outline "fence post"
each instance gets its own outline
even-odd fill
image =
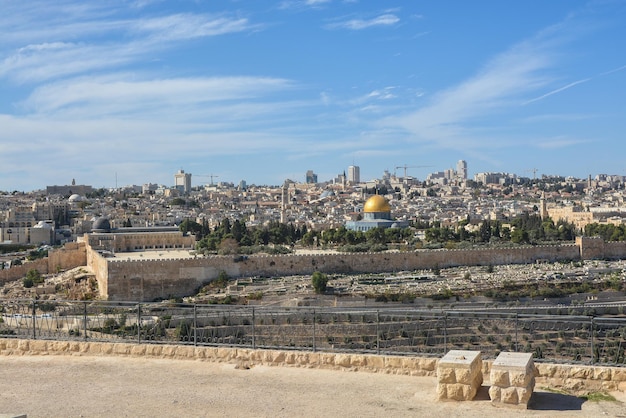
[[[255,309],[256,308],[252,307],[252,343],[253,349],[256,349],[256,343],[255,324]]]
[[[195,303],[193,306],[193,332],[194,346],[197,346],[197,306]]]
[[[444,354],[448,352],[447,345],[447,311],[445,311],[444,314]]]
[[[87,303],[85,300],[83,303],[83,330],[84,340],[87,340],[87,327],[88,329],[87,320]]]
[[[517,352],[519,351],[518,342],[518,314],[516,311],[515,316],[515,352]]]
[[[36,339],[36,301],[37,300],[33,299],[32,304],[32,316],[33,330],[32,328],[33,334],[33,339]]]
[[[139,302],[137,305],[137,340],[138,344],[141,343],[141,305]]]
[[[594,336],[594,318],[595,317],[591,316],[590,321],[590,337],[591,357],[591,364],[593,365],[595,362],[595,357]]]
[[[379,310],[376,310],[376,344],[377,354],[380,355],[380,321]]]
[[[315,324],[316,326],[316,320],[315,309],[313,309],[313,352],[316,352],[316,329]]]

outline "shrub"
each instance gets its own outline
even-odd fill
[[[320,294],[325,292],[327,288],[328,279],[327,275],[324,274],[318,271],[315,271],[312,275],[312,285],[316,293]]]

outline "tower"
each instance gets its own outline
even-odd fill
[[[317,183],[317,174],[314,173],[313,170],[308,170],[306,173],[306,183],[309,184],[313,184]]]
[[[191,192],[191,173],[185,173],[185,171],[181,169],[174,176],[175,184],[175,188],[185,194]]]
[[[467,162],[464,160],[459,160],[457,163],[457,167],[456,169],[457,173],[457,177],[462,180],[466,180],[467,178]]]
[[[353,184],[357,184],[360,183],[360,170],[359,166],[356,166],[352,165],[348,167],[348,175],[347,179],[349,183]]]

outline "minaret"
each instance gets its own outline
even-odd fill
[[[288,201],[288,185],[287,181],[285,181],[282,188],[281,197],[281,203],[280,222],[282,223],[286,223],[286,212]]]
[[[540,215],[542,220],[544,220],[547,218],[548,218],[547,206],[545,198],[545,191],[542,191],[541,197],[540,200]]]

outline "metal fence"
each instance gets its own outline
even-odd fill
[[[502,311],[451,310],[447,311],[404,308],[375,309],[313,308],[281,308],[215,305],[194,305],[163,303],[116,303],[97,301],[0,300],[0,338],[12,338],[205,345],[221,345],[252,348],[265,348],[339,352],[352,352],[403,355],[441,356],[451,349],[481,350],[485,358],[495,358],[500,351],[532,352],[537,361],[626,366],[626,319],[595,316],[549,315]]]

